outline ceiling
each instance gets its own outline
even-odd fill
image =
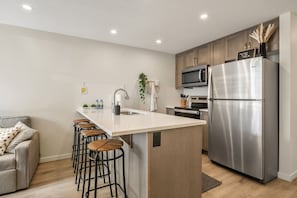
[[[251,0],[247,1],[239,0],[135,0],[0,0],[0,23],[13,25],[84,38],[142,48],[160,51],[174,54],[216,39],[268,20],[276,17],[283,13],[290,11],[297,11],[297,0]],[[21,6],[24,3],[31,5],[33,9],[31,12],[23,10]],[[200,20],[200,14],[207,12],[210,17],[204,21]],[[110,30],[114,28],[118,31],[118,35],[111,35]],[[155,39],[162,39],[161,46],[155,43]]]

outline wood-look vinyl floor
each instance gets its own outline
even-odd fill
[[[277,179],[265,185],[256,182],[248,178],[214,164],[209,161],[206,155],[202,155],[202,168],[205,173],[223,182],[221,185],[207,192],[202,194],[202,198],[297,198],[297,180],[290,183]],[[75,198],[81,197],[81,191],[77,192],[74,182],[74,176],[70,159],[40,164],[32,181],[30,188],[28,189],[5,195],[0,196],[2,198]],[[110,196],[108,188],[100,191],[100,198],[109,198]]]

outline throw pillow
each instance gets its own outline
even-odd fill
[[[32,138],[35,132],[37,132],[38,131],[29,127],[23,123],[19,121],[14,127],[16,127],[20,129],[20,131],[18,135],[14,138],[8,146],[6,150],[6,152],[13,153],[15,153],[15,147],[20,143],[24,141],[28,140]]]
[[[15,127],[11,127],[13,128],[0,128],[0,156],[3,155],[6,150],[6,149],[9,144],[20,131],[20,129]]]

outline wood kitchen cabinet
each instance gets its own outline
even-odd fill
[[[196,49],[197,65],[210,65],[211,63],[211,50],[210,46],[212,45],[208,44],[205,44],[207,45],[203,45],[197,48]]]
[[[176,73],[175,78],[175,85],[176,89],[181,88],[182,86],[182,71],[185,66],[185,55],[183,54],[180,54],[176,55],[176,70],[175,75]]]
[[[225,50],[226,46],[225,43],[225,39],[222,39],[215,41],[212,43],[211,50],[211,65],[216,65],[221,64],[225,62]]]
[[[189,67],[196,66],[197,64],[197,60],[196,51],[197,50],[194,49],[190,50],[186,52],[185,51],[184,58],[185,59],[184,66],[182,67],[186,68],[184,67]]]
[[[225,61],[228,60],[232,60],[237,59],[238,52],[245,50],[245,48],[247,40],[247,36],[245,31],[242,31],[229,36],[225,38],[226,52],[225,57]]]
[[[208,127],[209,126],[205,125],[203,127],[202,143],[202,150],[204,151],[208,151]],[[208,112],[206,111],[200,111],[200,119],[202,120],[206,120],[207,122],[208,118]]]

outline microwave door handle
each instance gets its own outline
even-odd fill
[[[200,83],[201,81],[201,70],[198,70],[198,79]]]

